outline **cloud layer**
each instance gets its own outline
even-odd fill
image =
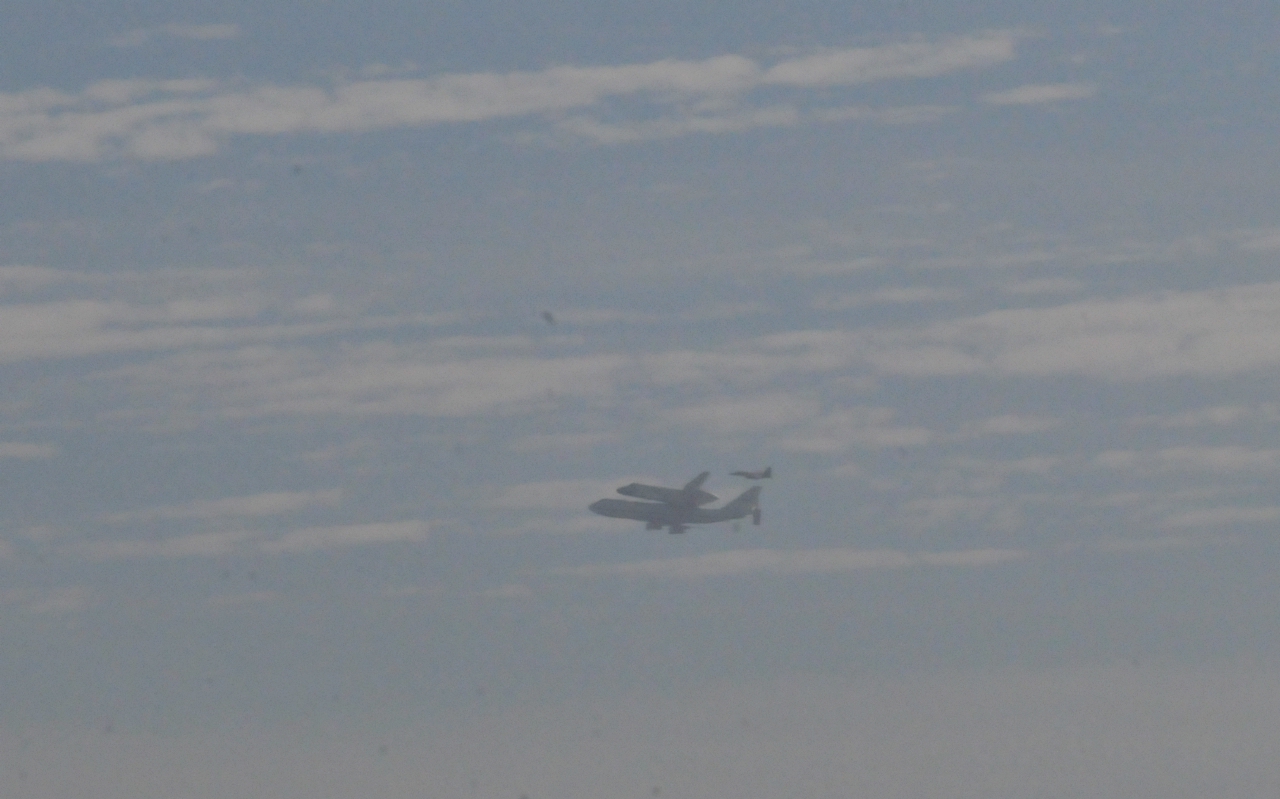
[[[990,66],[1013,59],[1017,34],[1006,31],[869,47],[826,51],[765,65],[744,56],[727,55],[696,61],[670,59],[641,64],[590,67],[562,66],[534,72],[450,74],[432,78],[357,80],[326,87],[306,86],[247,85],[212,79],[151,80],[135,79],[101,81],[75,93],[45,87],[0,95],[0,157],[29,161],[92,161],[108,158],[163,160],[211,155],[230,136],[317,132],[359,132],[537,116],[554,120],[570,111],[585,111],[610,99],[645,99],[659,110],[659,120],[618,126],[585,115],[566,120],[560,130],[606,143],[698,132],[725,132],[759,126],[796,124],[798,110],[791,105],[745,106],[740,98],[751,91],[820,90],[891,79],[931,77]],[[133,46],[159,34],[199,38],[226,38],[238,34],[234,26],[168,26],[136,32],[121,40]]]

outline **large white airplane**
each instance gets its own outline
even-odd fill
[[[720,508],[704,509],[688,501],[667,502],[662,500],[646,502],[612,499],[602,499],[590,505],[589,510],[600,515],[646,522],[646,529],[655,530],[667,527],[671,533],[683,533],[690,524],[704,524],[739,519],[751,515],[756,526],[761,523],[761,514],[758,501],[761,488],[756,485]],[[692,485],[695,498],[706,493],[697,488],[708,476],[705,472],[681,490],[633,484],[618,489],[622,494],[656,499],[659,495],[681,500]],[[640,493],[623,489],[649,489]],[[652,488],[667,493],[651,493]]]

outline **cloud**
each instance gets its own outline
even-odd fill
[[[1032,434],[1046,431],[1062,425],[1062,419],[1039,416],[1030,416],[1009,414],[986,419],[969,427],[969,431],[977,435],[1011,435]]]
[[[926,445],[933,437],[933,433],[925,428],[900,426],[893,423],[895,412],[892,408],[856,407],[834,411],[812,421],[782,440],[781,445],[786,450],[815,453],[840,453],[856,446],[865,448],[912,447]]]
[[[983,102],[993,105],[1021,105],[1042,104],[1072,100],[1086,99],[1096,94],[1096,87],[1090,84],[1074,83],[1058,83],[1056,84],[1029,84],[998,92],[986,93],[981,98]]]
[[[82,586],[71,586],[51,589],[45,592],[40,596],[33,599],[25,608],[29,613],[43,615],[60,615],[78,612],[86,608],[89,604],[92,594],[89,588]]]
[[[49,459],[54,457],[59,453],[59,449],[56,445],[19,442],[0,442],[0,459]]]
[[[509,510],[566,511],[582,512],[592,502],[604,496],[613,495],[617,487],[636,481],[661,485],[663,481],[650,477],[636,477],[632,476],[601,479],[558,480],[523,483],[503,489],[499,495],[490,502],[490,506]]]
[[[618,441],[617,433],[599,433],[581,432],[579,433],[541,433],[524,436],[512,442],[511,447],[513,452],[528,453],[554,452],[559,453],[577,453]]]
[[[950,38],[829,51],[764,65],[740,55],[724,55],[697,61],[668,59],[644,64],[587,67],[560,66],[534,72],[448,74],[429,78],[386,78],[343,81],[329,87],[254,85],[206,79],[163,80],[137,79],[100,81],[77,93],[41,88],[0,95],[0,157],[32,161],[93,161],[109,158],[167,160],[210,155],[230,136],[300,133],[349,133],[538,116],[552,120],[577,111],[557,128],[601,143],[618,143],[698,132],[725,133],[763,125],[795,125],[799,112],[789,104],[770,103],[757,109],[741,104],[740,98],[753,90],[813,90],[898,78],[933,77],[955,71],[988,67],[1011,59],[1017,35],[1008,31]],[[609,99],[640,99],[661,110],[656,121],[605,122],[583,114]],[[164,26],[130,34],[129,44],[139,44],[158,34],[208,39],[238,33],[232,26]]]
[[[1143,416],[1133,420],[1133,424],[1161,427],[1173,429],[1206,426],[1228,426],[1255,419],[1260,415],[1267,414],[1272,421],[1280,415],[1274,405],[1268,405],[1258,408],[1233,405],[1221,405],[1181,413]]]
[[[277,601],[279,594],[273,591],[252,591],[232,594],[224,594],[211,597],[207,600],[206,605],[211,608],[233,607]]]
[[[998,286],[999,290],[1007,294],[1018,295],[1057,294],[1076,293],[1082,290],[1084,285],[1081,281],[1067,278],[1039,278],[1041,279],[1011,280],[1002,280]]]
[[[419,542],[425,540],[428,532],[428,524],[422,521],[404,521],[400,522],[307,528],[292,531],[277,539],[262,542],[261,549],[267,553],[299,553],[338,548],[384,543],[407,542]]]
[[[134,351],[179,349],[194,346],[213,346],[315,335],[336,330],[343,326],[340,322],[240,325],[261,310],[256,302],[235,298],[221,298],[209,300],[190,300],[166,303],[144,304],[107,300],[65,300],[0,306],[0,363],[47,358],[65,358]]]
[[[1227,475],[1243,472],[1273,472],[1280,468],[1280,449],[1259,449],[1236,445],[1220,446],[1187,446],[1183,445],[1150,452],[1130,450],[1108,450],[1097,455],[1094,462],[1099,466],[1140,476],[1177,472],[1204,472]]]
[[[73,551],[93,560],[144,559],[174,559],[188,557],[206,557],[230,554],[242,543],[257,537],[257,533],[246,531],[230,531],[228,532],[202,533],[157,539],[140,539],[87,542],[74,547]]]
[[[762,432],[774,428],[793,425],[813,419],[819,415],[822,406],[817,401],[782,393],[774,393],[743,399],[719,399],[693,406],[682,407],[664,411],[661,417],[679,425],[705,428],[718,435],[730,435]]]
[[[254,517],[275,515],[294,512],[318,505],[333,506],[340,501],[342,493],[339,488],[318,491],[298,492],[270,492],[212,500],[200,500],[178,505],[161,506],[142,510],[106,515],[103,519],[114,524],[163,519],[216,519],[230,517]]]
[[[996,516],[1001,509],[1001,502],[999,498],[988,493],[978,496],[963,494],[957,494],[920,498],[903,503],[901,509],[911,521],[913,527],[920,529],[950,525],[961,519],[976,522]]]
[[[209,286],[167,285],[165,275],[140,276],[129,274],[93,279],[74,273],[54,270],[24,271],[0,274],[0,288],[10,276],[16,285],[29,278],[47,283],[87,283],[96,296],[92,299],[67,298],[43,302],[0,303],[0,363],[53,358],[71,358],[117,353],[212,348],[297,339],[343,331],[369,330],[440,325],[458,321],[457,314],[419,314],[400,316],[352,318],[326,294],[284,299],[270,298],[261,288],[208,294]],[[438,339],[440,348],[513,348],[517,337],[474,337],[466,339]],[[251,281],[254,275],[207,270],[194,277],[191,282],[217,283],[222,280]],[[150,294],[172,292],[178,295],[167,299],[135,299],[138,293]]]
[[[994,66],[1013,59],[1016,34],[1006,31],[972,36],[955,37],[936,42],[918,41],[873,47],[836,50],[785,61],[771,67],[764,73],[762,82],[766,84],[811,87],[842,86],[888,79],[934,77],[956,71]]]
[[[136,29],[120,35],[111,40],[109,45],[119,48],[138,47],[154,39],[168,37],[197,41],[229,40],[237,38],[242,34],[237,24],[202,24],[170,23],[153,27]]]
[[[1239,244],[1240,248],[1248,252],[1269,253],[1280,249],[1280,230],[1271,229],[1263,231],[1257,231],[1245,234],[1244,240]]]
[[[1179,536],[1160,536],[1148,538],[1119,538],[1097,543],[1093,548],[1103,552],[1123,554],[1153,554],[1174,551],[1181,551],[1241,543],[1242,537],[1234,535],[1228,536],[1181,535]]]
[[[0,293],[23,292],[41,288],[63,282],[70,277],[70,273],[60,270],[46,267],[23,265],[11,265],[9,266],[0,266]]]
[[[954,302],[964,298],[964,292],[958,289],[923,286],[913,287],[889,287],[869,291],[817,296],[812,303],[813,307],[820,310],[846,310],[884,304],[909,304]]]
[[[291,531],[277,538],[268,538],[266,533],[256,530],[238,530],[190,534],[156,539],[134,539],[87,542],[70,547],[68,551],[95,560],[170,559],[220,556],[244,551],[255,543],[258,550],[273,554],[306,552],[337,548],[396,542],[417,542],[426,539],[428,524],[421,521],[303,528]]]
[[[335,352],[269,348],[222,353],[196,353],[139,370],[165,380],[173,376],[154,373],[180,368],[189,386],[205,385],[222,395],[218,413],[231,417],[325,413],[348,414],[403,414],[453,417],[522,413],[553,407],[566,398],[601,398],[611,394],[625,358],[612,356],[570,356],[557,358],[509,357],[456,358],[430,345],[415,346],[379,343],[347,347]]]
[[[941,322],[912,330],[846,334],[842,346],[860,352],[863,359],[881,372],[909,376],[935,376],[973,374],[1040,376],[1076,374],[1119,381],[1178,376],[1224,377],[1273,368],[1280,364],[1280,282],[1200,291],[1170,292],[1112,300],[1088,300],[1052,307],[993,311],[979,316]],[[824,350],[840,345],[842,336],[836,331],[821,345]]]
[[[1170,515],[1165,520],[1165,525],[1171,527],[1195,527],[1222,526],[1240,524],[1250,525],[1263,524],[1272,524],[1280,519],[1280,507],[1271,506],[1269,507],[1226,507],[1192,510]]]
[[[864,121],[887,125],[902,125],[930,123],[961,110],[959,106],[929,105],[911,105],[909,106],[894,106],[875,108],[863,106],[851,106],[820,108],[812,111],[812,117],[816,120],[824,122]]]
[[[591,578],[621,576],[647,577],[686,580],[755,574],[798,575],[843,573],[867,570],[896,569],[921,566],[958,567],[984,567],[1025,559],[1029,553],[1016,549],[984,549],[915,553],[888,549],[866,550],[836,548],[805,550],[745,549],[674,558],[648,560],[618,564],[594,564],[560,570],[558,574]]]

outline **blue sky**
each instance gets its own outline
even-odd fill
[[[76,10],[23,4],[0,36],[0,458],[8,500],[0,514],[0,792],[17,796],[778,796],[1024,796],[1032,792],[1162,798],[1209,784],[1223,796],[1258,796],[1280,783],[1273,757],[1275,689],[1280,356],[1274,14],[1185,4],[865,4],[653,5],[613,12],[593,4],[342,4],[301,15],[280,4],[112,3]],[[677,486],[705,468],[722,499],[747,487],[729,471],[769,465],[762,527],[718,525],[677,537],[589,514],[585,505],[638,478]]]

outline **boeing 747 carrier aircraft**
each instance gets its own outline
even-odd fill
[[[613,499],[602,499],[590,505],[589,510],[600,515],[646,522],[646,529],[655,530],[667,527],[671,533],[684,533],[690,524],[705,524],[740,519],[750,515],[755,526],[761,523],[761,512],[758,502],[761,487],[753,487],[720,508],[704,508],[699,506],[715,500],[715,496],[702,491],[700,487],[710,473],[704,472],[681,489],[666,488],[633,483],[618,489],[619,493],[651,500],[643,502]]]

